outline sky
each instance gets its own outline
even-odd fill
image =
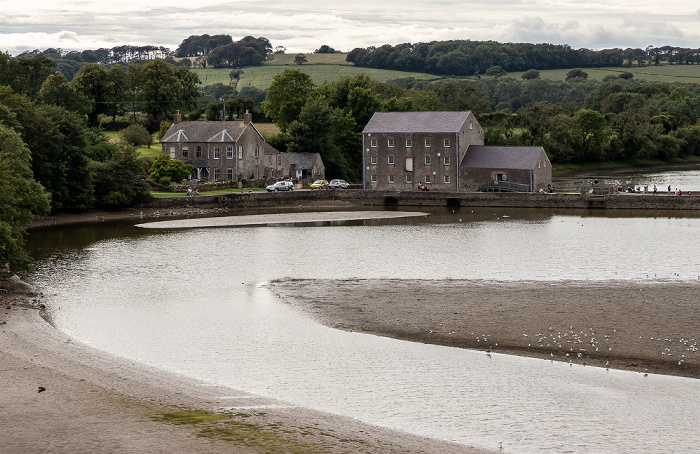
[[[14,55],[31,49],[61,48],[65,50],[83,50],[127,44],[163,46],[175,50],[184,39],[192,35],[211,34],[229,34],[235,41],[247,35],[268,38],[273,47],[284,46],[288,53],[312,52],[324,44],[345,52],[357,47],[450,40],[463,40],[567,44],[574,48],[600,49],[657,46],[700,47],[700,3],[695,0],[650,1],[606,0],[383,0],[304,0],[239,0],[235,1],[203,0],[113,0],[0,0],[0,50]]]

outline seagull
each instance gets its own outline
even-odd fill
[[[38,389],[38,393],[40,393],[46,390],[46,388],[42,386],[39,386]]]

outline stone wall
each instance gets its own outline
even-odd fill
[[[258,192],[246,192],[221,195],[156,199],[143,207],[156,208],[165,208],[188,207],[255,208],[281,207],[337,200],[367,206],[438,206],[491,207],[602,209],[625,210],[700,210],[700,196],[675,196],[643,194],[615,194],[590,198],[586,195],[563,193],[546,194],[534,193],[455,193],[433,191],[425,192],[368,191],[351,189],[346,190],[336,190],[280,192],[276,193]]]

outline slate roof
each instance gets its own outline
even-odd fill
[[[312,169],[320,155],[317,153],[285,153],[283,154],[290,164],[290,165],[294,165],[298,169]]]
[[[247,126],[243,121],[184,121],[171,126],[166,133],[160,143],[166,143],[181,142],[185,143],[200,142],[234,142],[238,140]]]
[[[542,146],[533,146],[529,147],[521,146],[493,146],[471,145],[467,148],[465,156],[460,164],[460,168],[488,168],[511,169],[534,169],[537,165],[538,158],[543,150]]]
[[[376,112],[363,130],[363,133],[458,133],[467,121],[471,111],[467,111],[449,112],[442,111],[438,112]]]

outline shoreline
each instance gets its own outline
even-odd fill
[[[491,452],[374,426],[349,418],[299,407],[272,399],[200,381],[131,361],[87,346],[56,330],[41,317],[36,296],[20,292],[0,293],[0,382],[4,383],[0,396],[0,424],[3,428],[3,448],[11,452],[44,452],[67,453],[81,451],[99,453],[127,452],[290,453],[340,453],[347,452],[391,454],[408,452],[423,453],[485,454]]]
[[[279,280],[269,284],[270,290],[283,300],[330,327],[417,342],[464,348],[638,372],[700,378],[700,318],[697,299],[700,282],[638,282],[618,281],[510,282],[455,280],[418,281],[389,279],[351,280]]]

